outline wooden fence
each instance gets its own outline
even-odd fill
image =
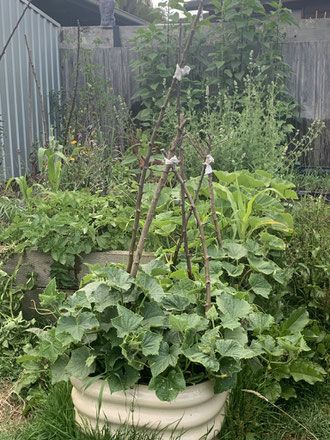
[[[283,49],[284,58],[293,70],[293,78],[290,87],[295,97],[302,106],[301,114],[303,122],[302,129],[315,120],[325,121],[326,127],[322,134],[315,142],[313,151],[309,154],[307,162],[309,166],[318,167],[330,167],[330,19],[314,19],[312,20],[300,20],[300,28],[289,26]],[[123,48],[113,47],[113,42],[108,30],[97,28],[83,28],[82,47],[92,49],[93,62],[102,66],[104,81],[110,80],[115,93],[122,96],[130,108],[132,104],[132,97],[137,89],[135,78],[130,66],[131,61],[137,57],[133,44],[129,42],[138,28],[132,27],[122,27],[120,36]],[[60,45],[60,50],[62,85],[65,90],[72,90],[75,65],[76,49],[75,37],[77,29],[71,28],[63,28]],[[99,42],[95,48],[95,41]]]
[[[303,123],[303,127],[309,125],[312,121],[319,120],[324,121],[326,128],[315,142],[313,150],[307,157],[307,164],[310,166],[321,167],[330,167],[330,19],[314,19],[312,20],[300,20],[300,29],[294,28],[288,28],[286,41],[283,45],[283,54],[286,61],[291,67],[293,71],[292,82],[290,86],[292,92],[302,107],[301,114]]]

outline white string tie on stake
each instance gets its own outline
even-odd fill
[[[214,161],[214,158],[210,155],[208,154],[206,157],[204,163],[203,161],[203,165],[206,165],[205,174],[206,175],[212,174],[213,170],[212,171],[211,163],[215,162]]]
[[[189,66],[184,66],[182,69],[177,63],[176,68],[176,70],[174,75],[173,78],[178,79],[176,80],[181,81],[183,77],[188,75],[190,73],[191,69]]]
[[[175,154],[172,158],[168,159],[165,156],[165,163],[166,165],[170,165],[175,166],[179,164],[179,161]]]

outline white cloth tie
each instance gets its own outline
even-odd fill
[[[191,70],[192,69],[188,66],[184,66],[182,69],[178,64],[176,66],[176,70],[174,75],[173,78],[175,78],[179,81],[181,81],[183,77],[189,74]]]
[[[179,164],[179,161],[175,154],[173,157],[169,159],[165,158],[165,163],[166,165],[170,165],[175,166]]]
[[[203,161],[203,165],[206,165],[205,173],[206,175],[211,174],[212,174],[213,171],[211,165],[214,161],[214,159],[211,155],[207,155],[204,162]]]

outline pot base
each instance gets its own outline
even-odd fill
[[[97,426],[101,429],[107,423],[114,431],[125,424],[138,428],[142,428],[152,431],[160,430],[160,437],[164,440],[174,439],[180,436],[180,440],[198,440],[202,438],[206,440],[213,439],[220,431],[224,416],[225,405],[228,393],[214,394],[213,389],[213,383],[209,381],[194,386],[190,386],[184,391],[180,393],[176,399],[171,402],[164,402],[159,400],[153,391],[149,390],[147,386],[139,385],[132,389],[111,394],[108,385],[104,387],[102,398],[102,406],[98,412],[98,400],[104,381],[97,381],[85,390],[82,381],[72,377],[71,381],[73,385],[72,395],[76,416],[76,420],[82,428]]]

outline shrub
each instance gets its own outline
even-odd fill
[[[251,171],[261,169],[273,174],[288,175],[304,153],[310,149],[313,141],[318,135],[323,125],[314,123],[303,137],[292,123],[292,116],[295,110],[295,103],[282,101],[280,97],[283,87],[276,83],[264,84],[262,79],[263,74],[255,76],[249,75],[244,78],[244,88],[240,91],[236,88],[232,95],[228,92],[220,93],[217,98],[208,98],[208,103],[201,115],[195,112],[191,112],[191,132],[199,132],[203,138],[211,140],[212,149],[211,153],[215,160],[215,168],[227,171],[247,169]],[[187,173],[191,175],[199,174],[200,161],[197,154],[191,144],[185,141]]]

